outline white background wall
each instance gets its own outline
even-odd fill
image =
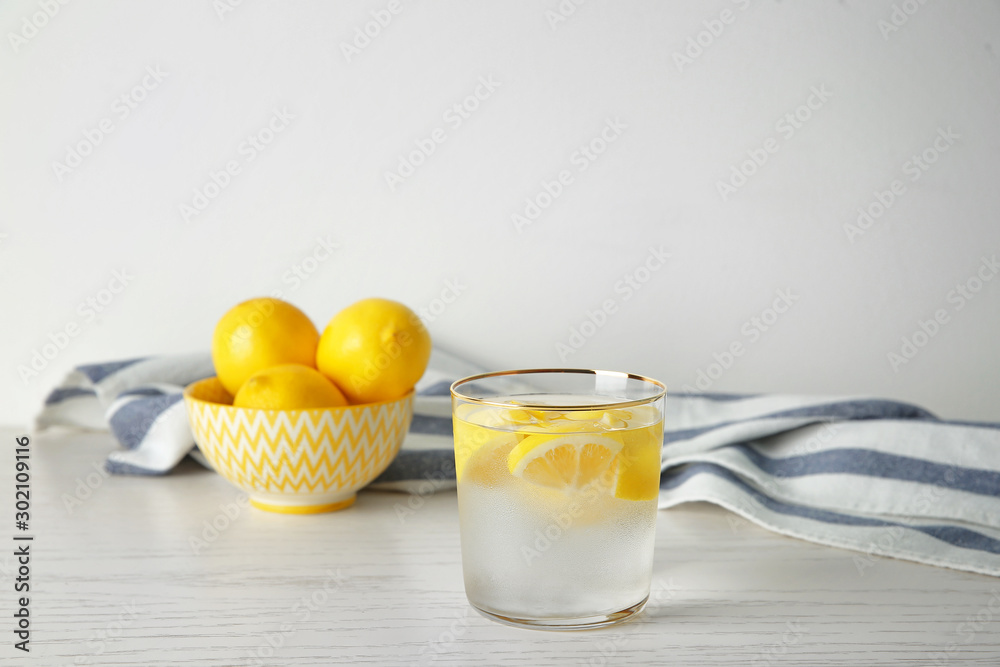
[[[389,2],[289,2],[246,0],[227,13],[211,2],[71,2],[46,19],[37,0],[0,5],[0,374],[0,422],[26,424],[51,386],[76,363],[206,348],[216,319],[238,300],[279,290],[323,325],[340,307],[374,294],[428,309],[453,280],[461,295],[428,324],[437,343],[493,368],[564,365],[620,369],[654,375],[676,390],[712,371],[711,391],[869,394],[918,402],[946,417],[1000,421],[1000,279],[983,283],[970,300],[948,293],[975,276],[983,258],[1000,254],[1000,5],[985,1],[829,2],[586,2],[558,23],[559,2],[405,2],[371,41],[348,58],[343,49]],[[384,175],[438,127],[446,138],[415,172],[391,190]],[[204,210],[186,222],[179,209],[232,159],[241,170]],[[517,228],[511,217],[564,169],[573,180],[531,224]],[[774,152],[725,202],[717,184],[770,139]],[[563,360],[557,349],[607,299],[618,311]],[[897,179],[897,196],[884,214],[851,240],[844,228]],[[905,365],[887,358],[939,310],[948,318]],[[241,144],[268,124],[276,108],[295,116],[251,162]],[[609,118],[625,126],[607,150],[581,172],[578,148],[598,136]],[[618,282],[644,264],[651,246],[671,255],[629,299]],[[103,121],[113,130],[67,174],[53,167]],[[481,76],[500,84],[458,127],[445,112],[475,92]],[[798,300],[755,340],[752,321],[773,303],[777,290],[789,290]],[[68,327],[77,334],[27,377],[33,354]],[[830,93],[796,130],[780,120],[808,101],[813,88]],[[79,304],[103,297],[115,271],[127,271],[129,282],[98,314]],[[725,369],[709,365],[736,341],[744,352]],[[310,260],[320,238],[339,246],[325,261]],[[924,172],[905,164],[926,150],[936,161]],[[949,129],[959,137],[938,154],[934,138]],[[165,73],[141,90],[148,67]],[[315,269],[305,280],[293,280],[295,266]]]

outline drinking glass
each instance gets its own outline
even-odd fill
[[[590,628],[622,622],[640,611],[650,593],[661,460],[664,385],[656,380],[628,373],[573,369],[531,369],[477,375],[457,381],[451,386],[463,570],[466,594],[473,607],[490,619],[517,626],[557,630]]]

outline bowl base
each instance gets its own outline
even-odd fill
[[[291,504],[275,503],[272,499],[266,500],[256,498],[251,495],[249,499],[250,504],[254,507],[261,510],[275,513],[290,514],[310,514],[325,513],[345,509],[353,505],[356,499],[356,494],[336,502],[316,504]]]

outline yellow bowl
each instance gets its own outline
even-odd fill
[[[357,491],[375,479],[396,458],[413,416],[413,391],[401,398],[382,402],[333,408],[294,410],[270,410],[234,407],[230,396],[215,376],[191,384],[183,392],[194,437],[201,451],[220,475],[249,494],[250,503],[260,509],[274,512],[301,514],[327,512],[349,507],[355,500]]]

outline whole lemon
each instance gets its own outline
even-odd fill
[[[269,409],[303,409],[347,406],[347,400],[339,389],[316,369],[297,364],[285,364],[268,368],[254,374],[245,381],[236,395],[233,403],[235,407]]]
[[[235,396],[242,384],[254,373],[272,366],[295,363],[314,368],[319,334],[315,326],[303,312],[289,303],[273,298],[256,298],[241,303],[230,310],[217,322],[212,341],[212,357],[217,376],[225,388]]]
[[[410,391],[425,371],[431,351],[431,338],[426,328],[414,312],[401,303],[381,298],[369,298],[358,302],[342,310],[330,320],[320,339],[316,359],[319,370],[341,388],[352,404],[369,403],[399,398]]]

